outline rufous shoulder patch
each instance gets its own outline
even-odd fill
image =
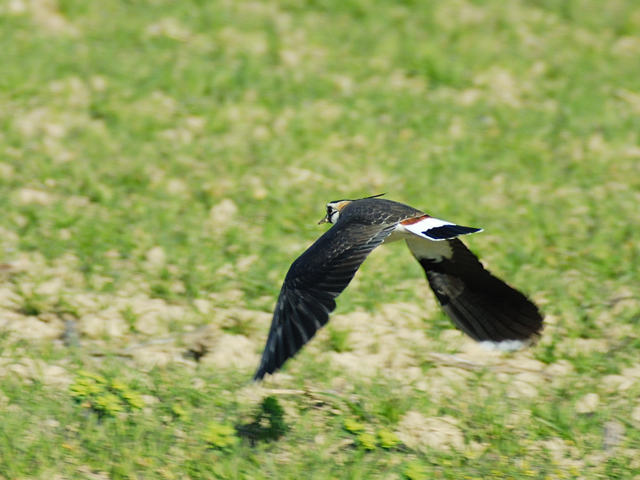
[[[420,216],[407,219],[400,222],[401,225],[411,225],[419,222],[428,218],[432,218],[430,216],[425,214],[425,215]]]

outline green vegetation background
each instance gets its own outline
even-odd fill
[[[409,0],[149,1],[1,0],[0,5],[0,472],[0,479],[59,478],[631,478],[640,474],[640,364],[638,359],[640,304],[640,82],[640,4],[633,0],[413,1]],[[383,193],[438,217],[486,229],[466,242],[492,270],[532,296],[544,308],[549,324],[541,344],[518,356],[470,366],[450,356],[469,347],[456,335],[424,286],[423,273],[402,245],[376,251],[339,302],[337,322],[263,387],[247,384],[262,347],[281,280],[292,260],[324,230],[316,225],[328,201]],[[407,350],[405,364],[391,356],[371,373],[358,370],[386,348],[384,336],[363,350],[353,320],[395,324],[425,337],[426,350],[392,330],[384,334]],[[264,405],[284,405],[282,419]],[[412,431],[411,418],[423,420],[422,431]],[[269,442],[255,432],[278,430]]]

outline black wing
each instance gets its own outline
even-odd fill
[[[446,313],[459,328],[476,341],[503,342],[506,348],[517,345],[508,341],[519,341],[526,344],[537,339],[543,327],[543,318],[536,305],[522,293],[508,285],[485,270],[478,258],[457,238],[434,242],[418,238],[407,240],[408,246],[425,271],[429,284]]]
[[[339,221],[322,236],[292,264],[285,278],[275,309],[271,327],[260,365],[253,380],[262,379],[265,374],[274,372],[299,351],[329,319],[329,315],[336,307],[335,299],[346,288],[365,259],[396,227],[396,223],[371,225]]]

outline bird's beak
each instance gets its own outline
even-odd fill
[[[318,224],[319,225],[326,223],[330,220],[329,219],[328,213],[324,218],[319,221]]]

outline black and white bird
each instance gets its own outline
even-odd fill
[[[523,294],[492,275],[457,237],[481,231],[481,229],[462,226],[434,218],[408,205],[380,198],[380,195],[356,200],[341,200],[328,203],[326,216],[319,222],[334,225],[293,262],[285,278],[275,309],[265,349],[254,380],[262,379],[265,374],[274,372],[301,349],[329,319],[329,315],[336,307],[335,300],[348,285],[367,256],[380,244],[404,239],[413,255],[424,269],[429,284],[442,307],[457,327],[475,340],[495,349],[514,350],[530,344],[538,338],[543,327],[543,318],[536,305]]]

